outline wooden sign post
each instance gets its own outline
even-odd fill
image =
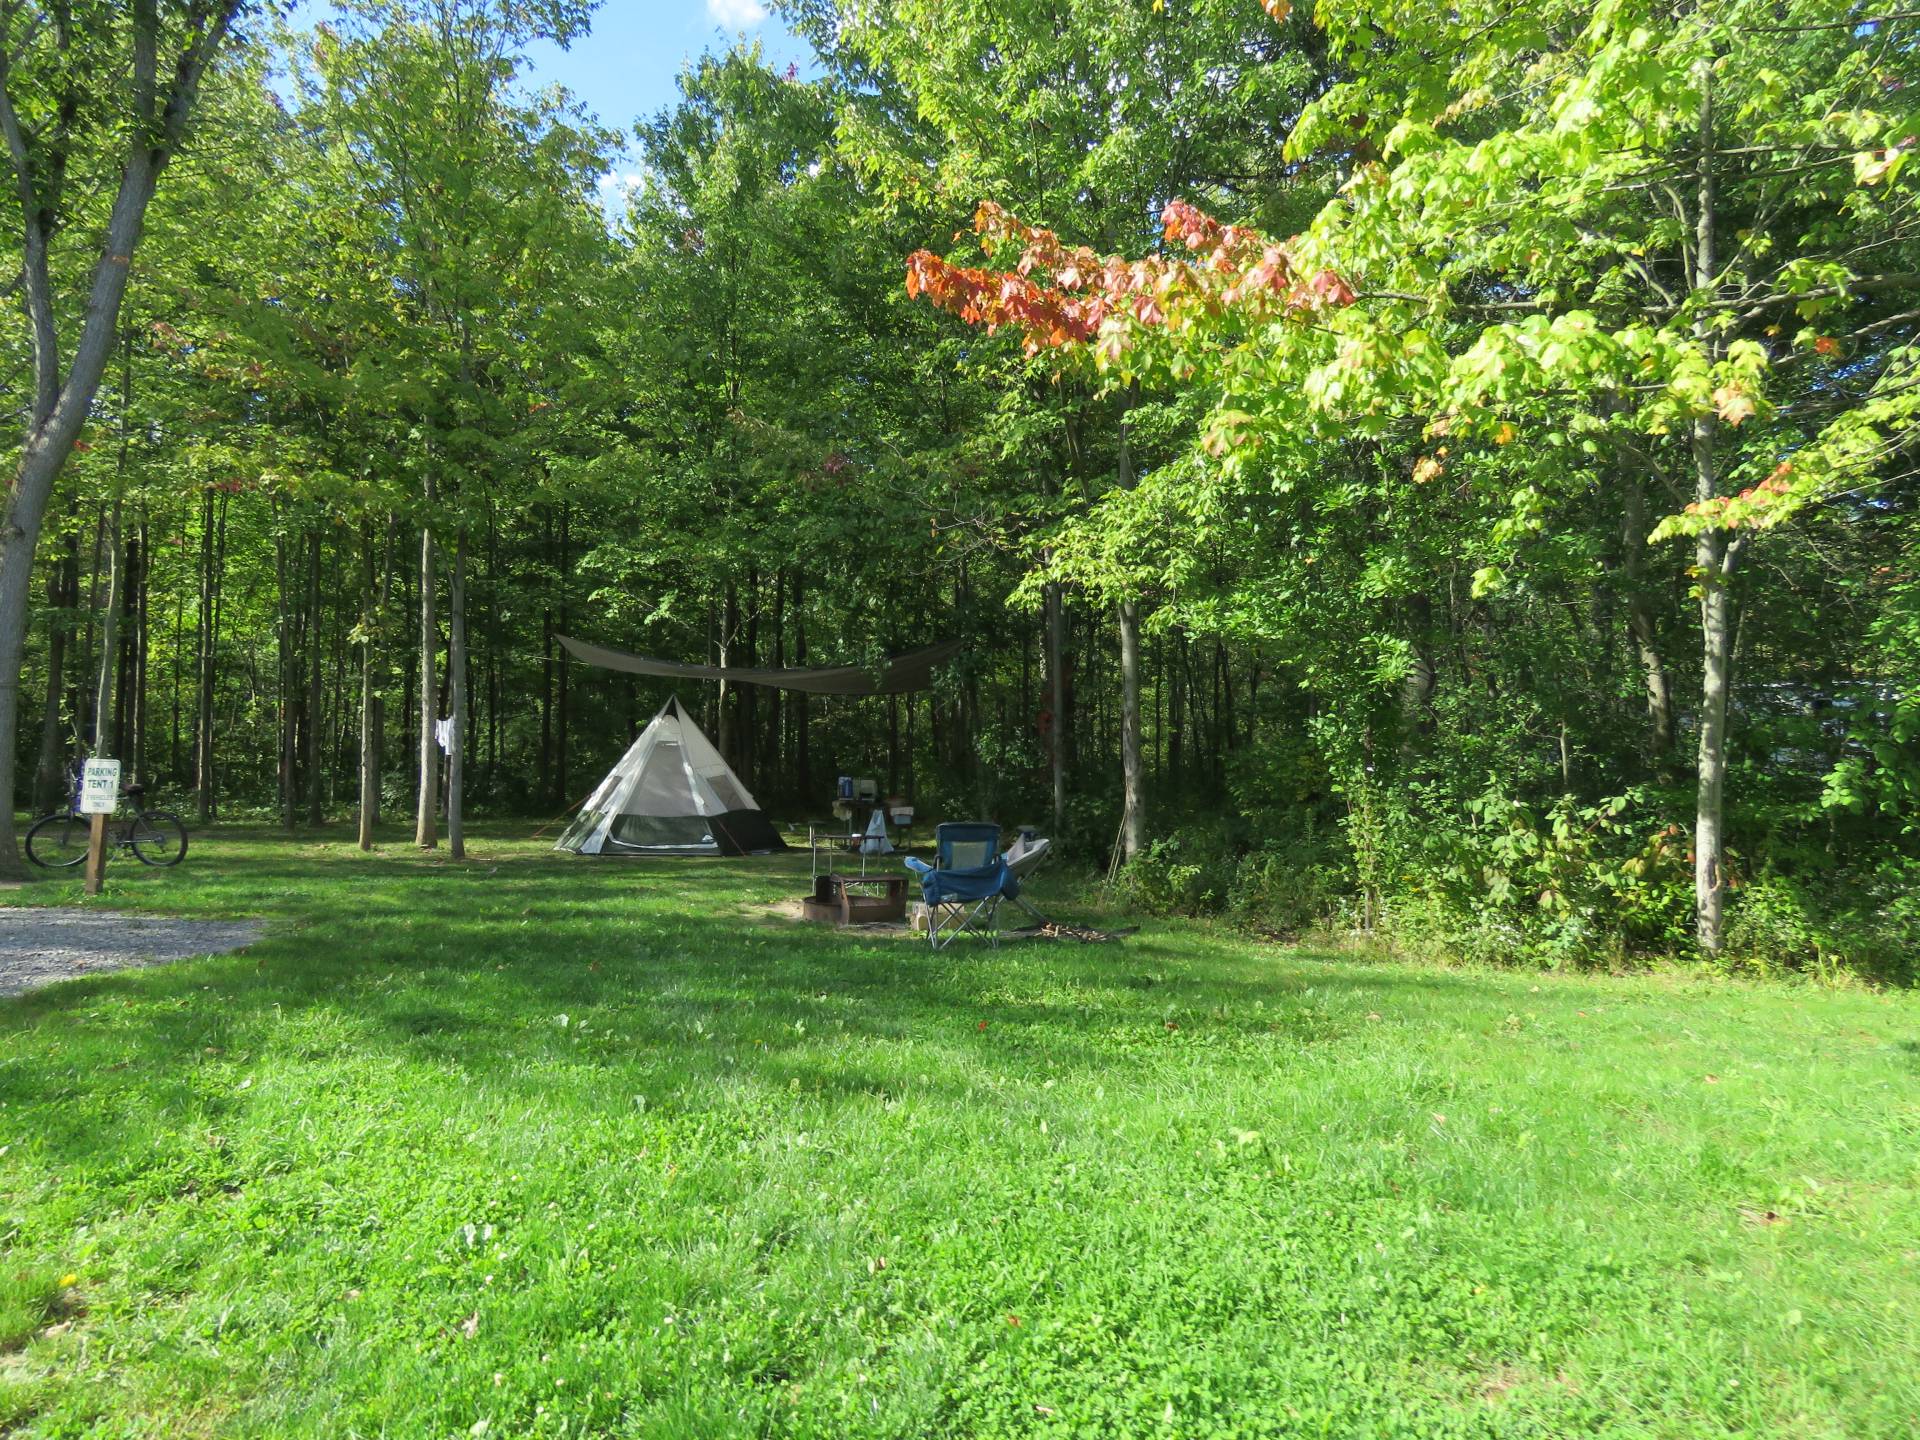
[[[85,864],[83,894],[90,896],[99,895],[103,887],[106,858],[106,831],[109,817],[105,814],[95,813],[90,816],[90,832],[88,853]]]
[[[89,847],[85,868],[83,891],[88,896],[99,895],[104,881],[108,819],[117,807],[121,768],[118,759],[88,759],[84,765],[79,812],[90,817]]]

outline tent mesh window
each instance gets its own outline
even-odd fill
[[[723,813],[751,809],[752,803],[738,786],[733,776],[724,770],[703,772],[702,777],[713,791]]]
[[[696,816],[621,815],[614,818],[608,833],[608,840],[616,846],[635,848],[697,849],[714,847],[716,843],[709,820]]]
[[[686,815],[694,810],[693,799],[679,743],[660,739],[647,760],[636,791],[625,807],[629,811],[658,815]]]

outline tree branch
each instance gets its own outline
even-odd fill
[[[22,222],[22,279],[26,293],[26,307],[31,330],[34,373],[33,423],[36,428],[49,416],[58,398],[60,378],[57,334],[49,270],[49,237],[39,188],[35,182],[33,157],[29,140],[21,124],[12,96],[12,67],[10,61],[0,71],[0,133],[4,134],[15,183],[14,187]]]

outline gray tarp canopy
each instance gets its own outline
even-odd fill
[[[902,693],[931,687],[933,669],[957,654],[965,642],[956,638],[885,661],[876,670],[854,665],[811,669],[726,667],[659,660],[584,643],[566,636],[559,636],[560,643],[577,659],[600,668],[648,676],[728,681],[824,694],[857,695]]]

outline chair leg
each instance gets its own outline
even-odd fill
[[[950,945],[953,939],[967,928],[965,905],[950,902],[928,907],[928,932],[931,950],[941,950]]]
[[[972,902],[952,901],[927,906],[927,928],[930,948],[936,950],[945,949],[960,934],[970,932],[980,935],[991,945],[997,948],[1000,942],[999,909],[1003,896],[995,893]],[[1028,907],[1021,905],[1038,919],[1044,919]],[[1016,897],[1012,903],[1022,904]]]
[[[971,911],[967,913],[963,929],[982,936],[988,940],[989,944],[997,947],[998,941],[997,916],[998,895],[982,898],[973,905]]]

